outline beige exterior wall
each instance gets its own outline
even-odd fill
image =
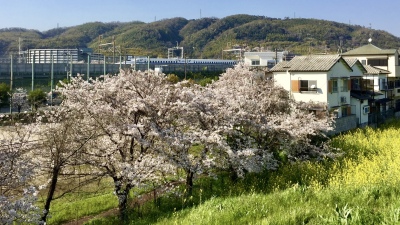
[[[388,77],[399,77],[400,79],[400,66],[398,60],[398,54],[393,54],[395,55],[378,55],[358,56],[345,56],[345,58],[355,58],[359,60],[361,63],[364,59],[364,61],[368,62],[368,58],[384,58],[388,59],[388,66],[374,66],[381,69],[387,70],[391,72],[392,73],[388,74]]]
[[[397,62],[398,57],[397,55],[393,55],[388,57],[388,66],[386,70],[390,71],[392,73],[388,74],[388,77],[399,77],[400,75],[399,71],[398,70],[398,62]]]

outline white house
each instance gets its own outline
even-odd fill
[[[362,90],[363,77],[367,73],[367,69],[361,64],[361,62],[354,58],[345,59],[346,63],[353,69],[349,74],[351,82],[350,97],[351,95],[350,99],[351,113],[357,116],[359,126],[363,126],[368,125],[369,121],[369,116],[370,110],[369,99],[371,98],[371,94],[367,93]]]
[[[397,49],[382,49],[372,44],[370,39],[368,44],[354,49],[344,53],[341,55],[345,58],[351,58],[358,59],[362,64],[367,66],[371,66],[378,70],[384,71],[388,71],[389,73],[383,72],[386,74],[386,78],[380,76],[379,80],[374,82],[374,87],[380,87],[383,89],[377,91],[384,91],[387,98],[391,98],[394,99],[392,106],[389,103],[389,108],[393,108],[397,111],[400,111],[400,62],[399,53]],[[378,74],[373,74],[372,71],[369,73],[369,77]],[[382,83],[385,78],[386,84]],[[377,77],[376,75],[374,79]]]
[[[269,75],[273,77],[277,84],[290,92],[290,96],[297,101],[307,102],[312,101],[326,103],[330,112],[334,114],[338,118],[345,118],[350,116],[357,120],[355,126],[364,126],[373,123],[379,123],[382,117],[389,117],[389,113],[386,113],[390,108],[392,100],[389,94],[388,79],[389,71],[368,65],[363,65],[360,61],[355,58],[344,58],[339,55],[309,55],[305,56],[297,56],[290,61],[285,61],[278,64],[270,70]],[[350,118],[345,120],[342,124],[354,121]],[[348,127],[350,129],[355,127]]]
[[[277,64],[278,63],[284,61],[288,61],[293,57],[286,51],[278,52],[274,52],[270,51],[268,52],[245,52],[244,55],[244,63],[253,67],[266,67],[271,68]]]
[[[351,85],[350,76],[353,71],[351,67],[347,63],[340,55],[309,55],[305,56],[296,56],[290,61],[286,62],[282,62],[278,64],[270,70],[276,83],[289,91],[292,97],[297,101],[309,102],[310,101],[327,103],[329,110],[333,112],[338,117],[345,117],[351,115],[350,93]]]

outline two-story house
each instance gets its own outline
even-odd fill
[[[351,87],[350,74],[353,70],[340,55],[308,55],[306,56],[296,56],[291,61],[279,63],[270,70],[276,83],[280,85],[287,90],[289,90],[292,97],[297,101],[302,101],[306,102],[311,101],[326,103],[328,104],[329,109],[335,109],[339,118],[350,114],[350,89]]]
[[[309,55],[305,56],[296,56],[291,61],[279,63],[274,67],[270,71],[276,83],[290,92],[290,96],[297,101],[308,102],[310,101],[326,103],[329,111],[339,118],[351,117],[344,123],[347,127],[337,130],[342,131],[357,127],[358,119],[355,115],[356,109],[352,109],[350,92],[351,88],[351,76],[362,76],[366,70],[363,67],[353,70],[342,56],[338,55]],[[368,105],[368,102],[362,104]]]
[[[352,114],[357,115],[359,126],[363,126],[377,122],[378,115],[374,114],[381,114],[387,111],[390,107],[392,99],[388,98],[387,76],[391,72],[368,65],[363,65],[360,61],[354,58],[345,58],[345,60],[352,69],[353,70],[350,74],[351,84],[351,89],[350,93],[351,97],[350,103],[352,108]]]
[[[368,71],[368,77],[364,79],[369,79],[375,90],[380,92],[384,92],[386,98],[390,98],[394,99],[393,104],[389,102],[388,106],[395,109],[395,111],[400,111],[400,62],[399,53],[397,49],[382,49],[372,44],[372,40],[370,39],[368,44],[354,49],[349,51],[342,54],[343,57],[347,59],[353,58],[354,59],[358,59],[363,65],[368,66],[373,66],[375,71]]]
[[[351,85],[350,92],[350,105],[352,110],[352,114],[356,115],[358,122],[359,126],[363,126],[368,125],[369,121],[370,106],[369,101],[371,97],[370,93],[362,89],[363,79],[364,76],[367,72],[366,68],[361,64],[361,62],[354,58],[346,59],[345,60],[352,69],[353,70],[349,73]]]
[[[269,76],[273,77],[277,84],[289,91],[292,98],[297,101],[307,102],[312,101],[326,103],[330,112],[335,115],[338,121],[344,121],[343,124],[352,123],[354,117],[354,124],[350,126],[345,126],[341,131],[382,121],[387,117],[391,116],[389,112],[392,100],[389,94],[391,90],[388,86],[387,77],[390,73],[390,71],[367,65],[363,65],[360,61],[355,58],[344,58],[340,55],[309,55],[305,56],[297,56],[290,61],[279,63],[269,71]]]

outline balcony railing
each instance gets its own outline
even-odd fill
[[[400,80],[394,80],[396,81],[392,81],[390,82],[394,82],[394,88],[400,88]]]
[[[361,88],[359,84],[357,83],[352,83],[351,86],[351,90],[361,90]]]
[[[309,87],[300,87],[299,90],[300,88],[300,92],[317,92],[317,87],[311,87],[313,88]]]
[[[392,81],[389,81],[385,82],[381,82],[379,86],[379,90],[390,90],[394,89],[395,83]]]

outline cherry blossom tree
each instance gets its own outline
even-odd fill
[[[219,79],[208,87],[214,90],[217,102],[220,106],[219,115],[224,124],[224,130],[230,147],[226,152],[228,156],[227,160],[230,167],[240,175],[247,171],[252,172],[257,172],[263,169],[275,169],[278,165],[278,155],[282,153],[294,160],[328,155],[330,151],[325,147],[311,141],[313,136],[324,136],[325,132],[331,129],[332,120],[328,116],[324,118],[319,118],[309,111],[306,103],[295,102],[282,87],[277,86],[273,81],[266,78],[241,63],[234,68],[227,70]],[[320,104],[322,108],[325,106]]]
[[[218,108],[213,105],[214,93],[203,87],[184,81],[175,85],[173,89],[169,91],[169,98],[174,98],[173,102],[173,106],[169,109],[169,113],[164,114],[164,122],[158,130],[157,135],[161,140],[158,144],[161,145],[156,148],[175,166],[184,170],[186,174],[186,181],[187,193],[191,196],[194,176],[200,174],[208,173],[217,166],[216,159],[221,151],[226,147],[224,139],[221,135],[220,130],[217,124],[216,111]]]
[[[114,183],[114,191],[118,199],[121,218],[125,216],[127,205],[127,199],[129,192],[133,187],[145,184],[149,182],[159,182],[166,173],[173,171],[173,167],[155,148],[155,144],[159,139],[156,134],[164,121],[164,115],[168,112],[172,99],[168,97],[170,82],[166,81],[164,75],[159,75],[152,72],[128,71],[123,71],[117,76],[105,76],[99,79],[86,81],[79,77],[71,79],[71,83],[63,85],[60,91],[64,98],[63,103],[59,106],[70,112],[75,112],[76,119],[91,137],[82,153],[82,157],[86,164],[96,169],[98,173],[111,177]]]
[[[39,210],[35,203],[37,199],[37,188],[33,185],[32,181],[37,165],[29,154],[34,146],[34,142],[31,138],[29,128],[22,129],[20,125],[14,125],[16,126],[3,127],[1,131],[0,146],[0,224],[6,224],[39,223]]]
[[[16,89],[12,95],[12,103],[13,107],[17,108],[18,113],[20,113],[22,109],[28,108],[29,106],[27,98],[27,92],[25,89],[21,88],[16,88]]]
[[[37,146],[33,149],[31,154],[39,161],[41,166],[38,171],[38,176],[49,181],[47,183],[46,195],[44,199],[43,213],[40,220],[45,223],[50,212],[50,205],[53,200],[73,191],[97,178],[86,171],[82,171],[82,161],[80,157],[87,143],[91,138],[90,134],[85,133],[85,126],[81,126],[80,121],[76,119],[77,114],[70,111],[66,112],[64,107],[52,107],[44,111],[42,115],[37,118],[37,122],[33,124],[35,127],[34,131],[36,136],[41,138],[37,142]],[[63,188],[58,188],[59,184],[60,182]],[[59,191],[56,196],[57,187]],[[80,182],[72,182],[78,180]]]

